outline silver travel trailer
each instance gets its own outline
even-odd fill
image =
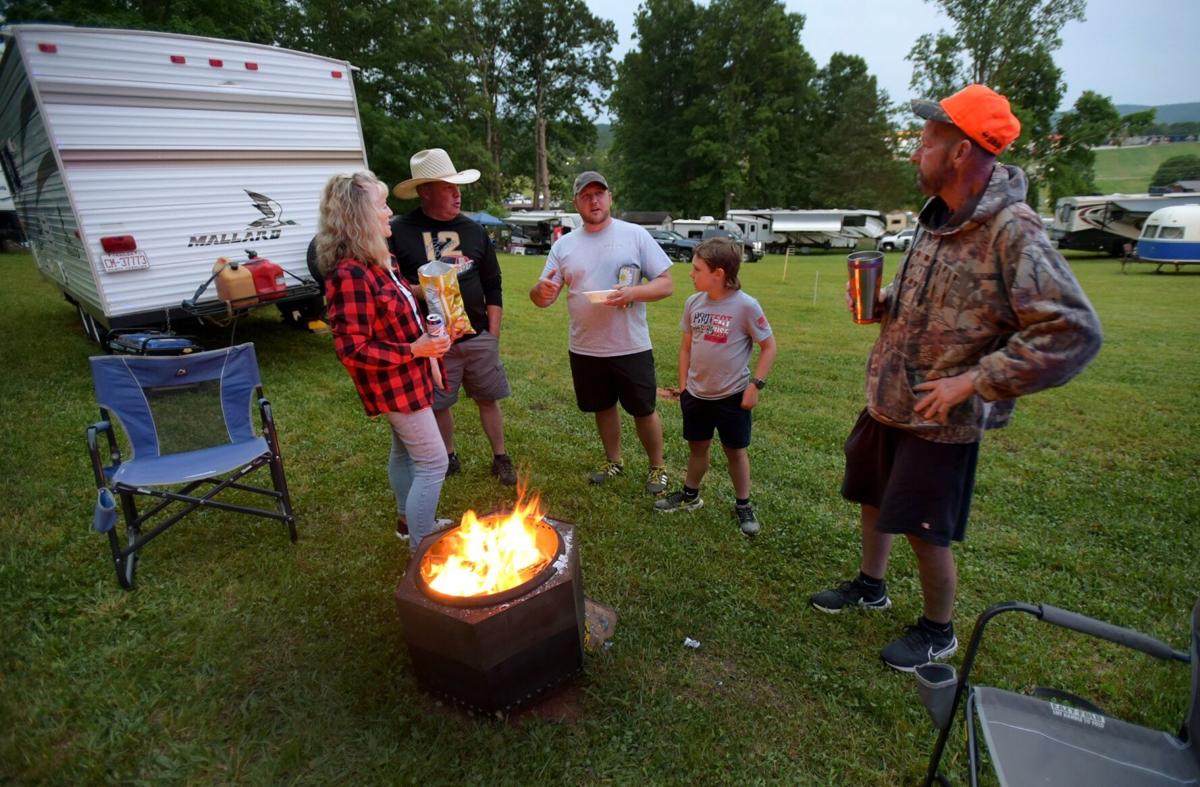
[[[1069,249],[1105,252],[1113,256],[1123,256],[1126,245],[1136,241],[1147,218],[1158,208],[1200,202],[1200,195],[1187,193],[1154,195],[1144,193],[1132,194],[1113,193],[1108,195],[1063,197],[1058,200],[1049,234],[1061,249]]]
[[[175,34],[44,25],[12,25],[3,30],[6,45],[0,65],[0,161],[39,271],[77,308],[90,338],[102,343],[109,330],[162,325],[173,319],[233,313],[211,286],[197,299],[197,289],[211,277],[218,257],[245,263],[249,250],[283,268],[264,302],[277,303],[286,316],[294,305],[311,309],[320,292],[306,268],[306,247],[316,231],[320,191],[332,174],[366,168],[365,153],[349,63],[276,47]]]
[[[727,212],[727,218],[737,223],[747,238],[762,243],[768,252],[783,253],[789,246],[803,251],[811,248],[830,249],[853,249],[862,240],[874,241],[883,235],[886,227],[885,217],[881,212],[873,210],[845,209],[822,209],[798,210],[776,209],[738,209]]]

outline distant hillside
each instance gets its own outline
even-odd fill
[[[1195,122],[1200,121],[1200,102],[1191,102],[1156,106],[1152,107],[1144,105],[1115,105],[1117,110],[1122,116],[1132,113],[1152,108],[1156,109],[1155,122],[1160,123]]]
[[[1095,180],[1099,193],[1136,193],[1145,192],[1154,173],[1160,164],[1168,158],[1183,155],[1200,155],[1200,142],[1194,143],[1179,143],[1123,148],[1109,148],[1096,150]]]

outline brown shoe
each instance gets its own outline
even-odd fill
[[[508,486],[514,486],[517,482],[517,475],[510,457],[506,454],[502,454],[494,457],[491,469],[492,475],[496,476],[501,484]]]

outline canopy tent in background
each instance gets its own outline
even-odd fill
[[[503,226],[506,222],[484,211],[465,214],[469,218],[484,226]]]

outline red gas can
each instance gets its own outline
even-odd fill
[[[253,251],[248,251],[249,261],[243,264],[251,271],[253,277],[255,290],[260,300],[267,301],[279,298],[286,294],[287,288],[283,268],[267,259],[258,257]]]

